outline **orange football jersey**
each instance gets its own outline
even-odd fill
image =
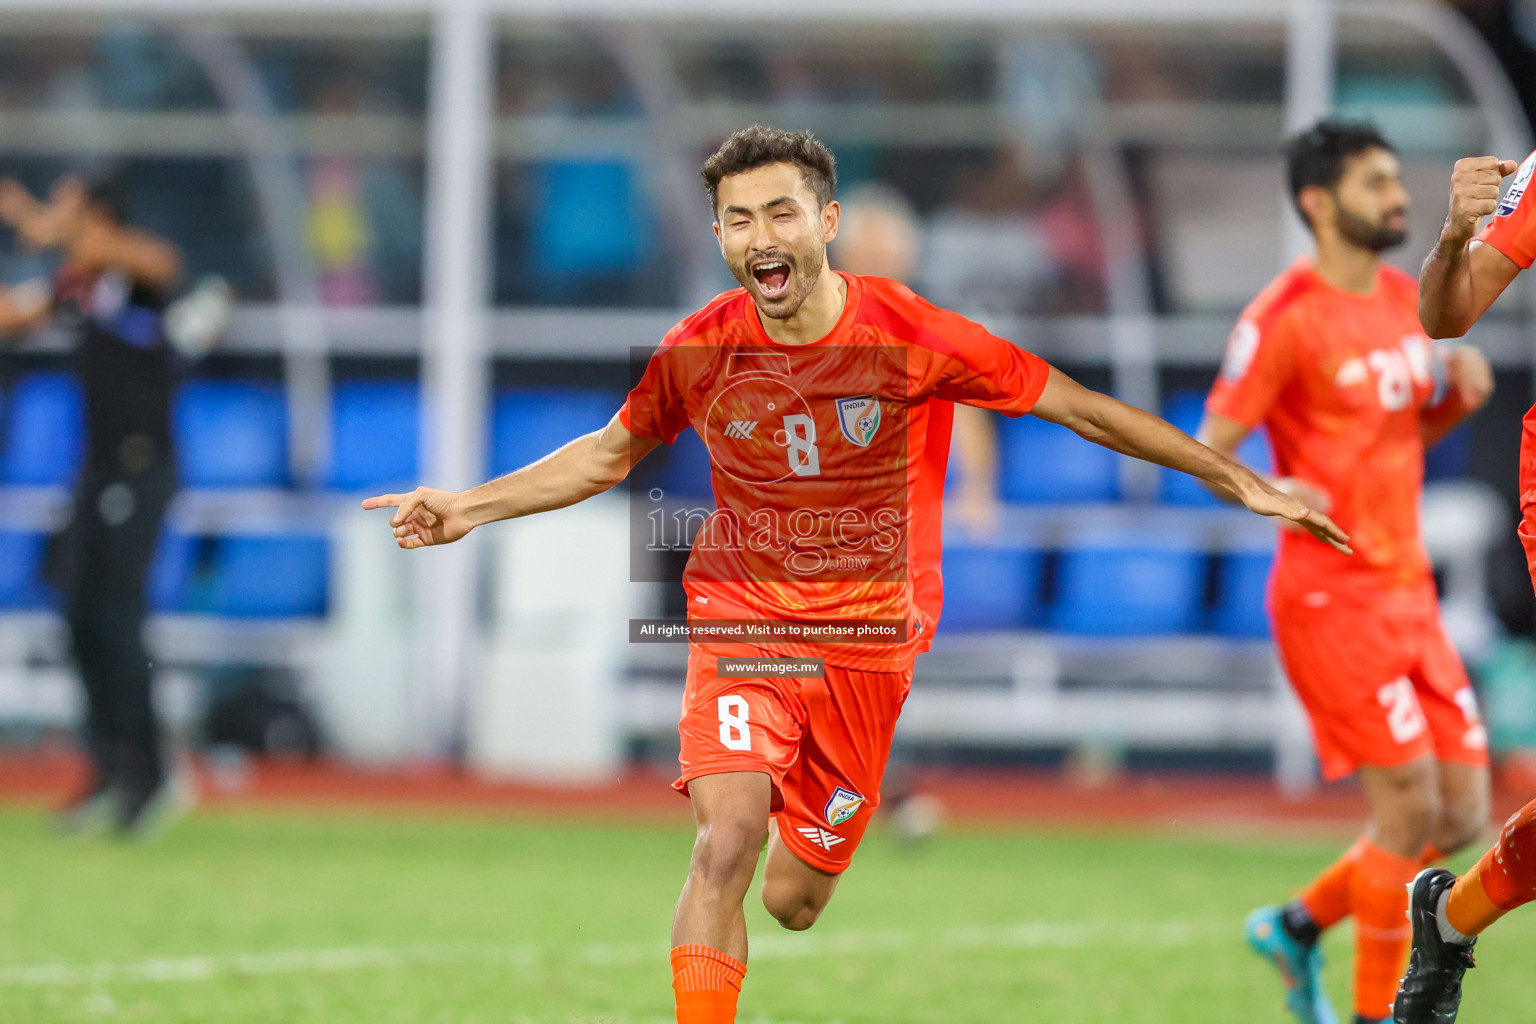
[[[955,313],[937,308],[893,280],[844,274],[848,294],[839,322],[824,339],[805,345],[780,345],[767,336],[749,294],[741,288],[725,293],[669,332],[619,414],[632,434],[671,442],[690,425],[709,448],[716,510],[698,531],[684,576],[691,617],[700,619],[899,620],[906,625],[896,642],[761,645],[775,655],[820,657],[843,667],[887,670],[907,664],[929,646],[941,609],[940,551],[942,497],[954,401],[1021,415],[1031,410],[1050,372],[1045,362]]]
[[[1305,258],[1281,273],[1247,308],[1232,332],[1220,376],[1207,400],[1207,410],[1252,427],[1265,424],[1273,450],[1275,473],[1319,485],[1331,498],[1330,516],[1350,535],[1354,556],[1344,556],[1302,531],[1281,531],[1276,582],[1306,581],[1320,571],[1343,580],[1415,587],[1429,578],[1430,564],[1420,536],[1418,505],[1422,486],[1424,447],[1420,431],[1421,410],[1435,392],[1432,349],[1417,320],[1417,281],[1398,269],[1383,265],[1370,296],[1337,289],[1322,279]]]

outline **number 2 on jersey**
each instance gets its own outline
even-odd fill
[[[751,735],[748,719],[749,706],[743,697],[736,694],[718,697],[717,707],[720,724],[719,733],[721,742],[727,749],[743,751],[751,749]]]
[[[1414,383],[1410,363],[1405,353],[1397,350],[1383,349],[1370,352],[1367,357],[1370,367],[1377,373],[1378,397],[1381,405],[1385,411],[1397,411],[1408,407],[1414,396]]]

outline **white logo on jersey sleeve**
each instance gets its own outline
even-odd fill
[[[1536,152],[1533,152],[1520,167],[1506,192],[1501,200],[1496,212],[1496,216],[1506,216],[1514,212],[1518,206],[1536,170]]]
[[[1233,329],[1228,339],[1225,357],[1221,369],[1221,376],[1228,380],[1239,380],[1246,374],[1256,355],[1260,342],[1260,332],[1253,322],[1245,319],[1238,322]]]

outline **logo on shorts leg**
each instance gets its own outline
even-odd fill
[[[845,838],[836,835],[818,827],[797,827],[796,831],[812,843],[830,852],[833,847],[846,841]]]
[[[864,802],[865,798],[854,792],[839,786],[827,803],[824,814],[825,819],[831,827],[836,827],[850,820],[857,812]]]

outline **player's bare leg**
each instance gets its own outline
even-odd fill
[[[1490,813],[1491,774],[1487,766],[1441,761],[1437,764],[1441,799],[1441,814],[1429,841],[1437,855],[1445,856],[1456,852],[1476,841],[1486,828]]]
[[[1432,838],[1442,818],[1444,806],[1441,795],[1440,774],[1436,760],[1427,756],[1402,765],[1390,767],[1362,766],[1359,771],[1360,782],[1370,808],[1371,819],[1367,831],[1368,840],[1382,849],[1405,858],[1418,858]]]
[[[811,928],[831,899],[841,875],[828,872],[808,864],[791,851],[781,839],[775,826],[771,831],[762,894],[764,905],[784,928],[797,931]]]
[[[757,772],[735,772],[699,777],[688,784],[698,832],[688,874],[675,914],[672,932],[672,965],[678,1024],[732,1024],[744,970],[748,946],[743,907],[768,827],[772,790],[770,776]]]
[[[1354,971],[1355,1021],[1378,1022],[1387,1018],[1412,938],[1407,919],[1407,886],[1422,865],[1424,853],[1440,825],[1444,809],[1437,761],[1430,755],[1400,766],[1363,766],[1358,773],[1372,814],[1363,843],[1359,844],[1348,882],[1348,908],[1355,921],[1356,943]]]
[[[696,944],[711,946],[744,961],[747,955],[743,902],[752,880],[768,826],[772,790],[769,775],[756,772],[736,772],[700,777],[689,782],[689,793],[698,827],[688,875],[675,914],[672,935],[673,945]]]

